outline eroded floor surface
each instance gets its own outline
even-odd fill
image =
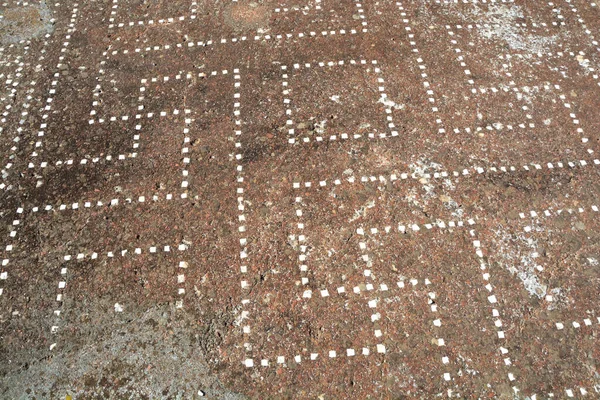
[[[0,6],[0,263],[0,399],[77,399],[331,399],[478,398],[523,399],[600,398],[600,155],[600,6],[592,0],[431,0],[427,1],[329,0],[138,0],[36,1],[6,0]]]

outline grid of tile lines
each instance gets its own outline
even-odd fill
[[[569,116],[576,128],[577,134],[584,135],[583,127],[581,128],[579,119],[576,115],[572,108],[572,106],[567,100],[565,95],[561,93],[559,97],[564,106],[569,112]],[[468,77],[467,82],[471,85],[475,84],[471,76],[471,72],[467,65],[463,56],[459,55],[456,59],[464,69],[464,74]],[[452,29],[460,30],[463,28],[460,24],[455,27],[446,26],[447,32],[451,39],[450,40],[452,45],[457,46],[457,41],[454,39],[455,33]],[[582,143],[587,143],[589,140],[586,136],[581,138]],[[456,47],[455,50],[458,55],[463,53],[460,48]],[[473,25],[466,25],[467,30],[473,29]],[[560,86],[555,84],[554,87],[557,90],[561,90]],[[527,105],[521,107],[524,110],[529,110]],[[593,150],[591,149],[587,149],[588,153],[592,154]],[[512,74],[506,73],[508,76],[512,77]],[[530,124],[527,125],[530,127],[535,127]]]
[[[452,171],[440,171],[419,175],[409,172],[398,172],[383,176],[354,176],[335,178],[328,178],[320,180],[314,183],[322,187],[330,185],[338,186],[344,183],[354,183],[358,181],[365,183],[384,183],[390,181],[425,178],[430,179],[445,179],[450,176],[465,179],[471,176],[485,174],[507,174],[519,172],[533,173],[543,171],[558,169],[570,169],[600,167],[600,159],[587,160],[578,160],[563,162],[550,162],[543,164],[534,163],[530,165],[502,167],[480,167],[476,166]],[[105,207],[114,207],[152,203],[175,200],[180,198],[172,193],[160,194],[151,192],[146,195],[141,195],[136,198],[129,197],[106,199],[94,199],[82,200],[71,203],[60,202],[53,204],[24,205],[20,206],[30,212],[54,212],[78,210]],[[308,187],[312,186],[313,182],[293,182],[293,188]]]
[[[330,36],[351,34],[352,35],[368,32],[367,25],[362,4],[359,0],[354,0],[360,20],[360,27],[344,29],[330,30],[324,30],[320,32],[312,31],[295,33],[263,34],[259,34],[252,36],[245,36],[216,39],[192,40],[172,44],[156,45],[149,45],[143,48],[114,50],[110,53],[113,55],[122,54],[143,53],[170,50],[176,48],[185,48],[192,49],[196,47],[204,47],[232,43],[230,44],[240,43],[248,41],[275,41],[296,39],[326,37]]]
[[[248,254],[246,253],[247,237],[245,230],[246,215],[244,213],[244,175],[241,161],[241,140],[235,143],[237,153],[235,157],[238,162],[236,169],[236,175],[238,184],[236,189],[239,213],[238,218],[239,222],[240,242],[241,247],[240,256],[241,264],[246,264]],[[432,174],[434,178],[452,175],[459,177],[467,176],[473,174],[505,172],[513,172],[521,168],[512,166],[510,167],[489,167],[485,168],[479,167],[469,167],[463,171],[437,172]],[[542,164],[534,164],[523,166],[523,170],[530,171],[568,167],[570,168],[591,166],[600,164],[599,160],[581,160],[577,161],[573,160],[568,162],[559,162],[555,161]],[[488,299],[490,303],[494,304],[497,300],[496,295],[493,291],[493,287],[488,283],[489,275],[481,247],[481,242],[477,240],[477,236],[474,230],[469,232],[473,238],[473,244],[476,253],[481,261],[480,267],[483,272],[483,277],[486,289],[491,293]],[[93,205],[97,207],[106,205],[112,207],[125,203],[134,204],[144,203],[146,200],[146,196],[140,196],[137,200],[127,199],[113,199],[105,203],[101,201],[91,201],[81,202],[81,208],[91,208]],[[69,44],[70,36],[75,30],[75,25],[78,11],[76,3],[72,12],[68,33],[62,46],[60,61],[57,67],[59,67],[64,60],[64,54]],[[74,210],[80,209],[80,203],[76,202],[69,205],[63,204],[56,206],[47,205],[43,207],[37,206],[30,207],[32,212],[56,210],[60,211],[69,209]],[[58,284],[57,297],[57,302],[62,303],[67,283],[68,269],[63,267],[60,272],[61,277]],[[581,17],[571,0],[564,0],[568,5],[572,12],[576,14],[577,18],[594,45],[598,45],[596,39]],[[411,229],[417,231],[421,229],[430,229],[433,227],[445,228],[446,222],[442,222],[437,224],[426,224],[420,225],[408,224],[396,227],[400,231]],[[475,0],[435,1],[444,4],[457,3],[470,4],[485,3],[508,3],[513,2],[508,0],[491,0],[487,1],[483,0],[479,1]],[[499,337],[504,338],[504,332],[502,329],[502,323],[498,310],[494,308],[491,313],[496,319],[495,321]],[[47,98],[46,105],[44,110],[49,113],[51,109],[52,97],[55,93],[59,75],[55,74],[56,80],[51,83],[53,87],[50,91],[51,96]],[[97,257],[98,253],[86,254],[80,253],[76,255],[66,255],[64,259],[66,261],[83,259],[89,257],[93,259]],[[241,134],[241,120],[238,120],[239,116],[239,101],[234,102],[234,113],[236,116],[236,128],[235,133],[238,138]],[[555,211],[558,215],[565,210],[552,211],[546,210],[542,212],[532,211],[528,212],[531,218],[537,218],[543,216],[550,216]],[[190,140],[188,127],[191,120],[186,118],[184,132],[185,137],[182,149],[182,154],[186,154],[185,149]],[[9,236],[13,241],[16,236],[18,227],[21,223],[20,219],[14,219],[10,229]],[[177,281],[179,285],[178,294],[182,296],[185,292],[183,285],[185,281],[185,276],[183,272],[177,274]],[[577,321],[572,321],[571,324],[576,330],[583,325],[588,326],[593,326],[593,320],[589,318],[585,318],[581,323]],[[429,88],[427,79],[426,68],[420,57],[418,60],[419,68],[422,72],[421,76],[424,80],[424,87]],[[130,22],[126,24],[122,23],[117,23],[117,27],[148,24],[154,24],[153,20],[144,21]],[[9,264],[9,257],[2,261],[3,270],[0,274],[0,279],[5,280],[9,274],[3,268]],[[507,354],[509,352],[501,346],[500,351],[504,358],[505,365],[510,366],[511,361]],[[362,176],[360,182],[375,182],[382,181],[382,177],[366,177]],[[182,182],[181,187],[186,189],[188,172],[185,165],[182,174]],[[418,53],[414,40],[414,35],[410,32],[408,35],[410,44],[413,48],[413,52]],[[368,305],[376,311],[377,305],[377,298],[371,298]],[[403,172],[399,177],[391,180],[401,179],[416,178],[415,177]],[[431,96],[428,100],[435,105],[434,93],[429,89],[427,89],[427,95]],[[165,24],[174,22],[175,18],[168,18],[165,20],[158,20],[159,24]],[[179,268],[185,270],[189,266],[186,261],[179,261]],[[40,127],[39,137],[43,137],[46,125],[44,122]],[[573,112],[570,116],[574,124],[578,125],[579,121]],[[565,325],[561,322],[557,322],[555,327],[559,330],[563,330]],[[508,377],[511,382],[516,381],[516,378],[512,372],[508,372]],[[320,291],[322,297],[326,297],[330,294],[326,288]],[[32,99],[33,89],[26,92],[28,102]],[[571,108],[564,95],[560,97],[564,102],[565,108]],[[56,165],[73,165],[72,160],[66,162],[60,161]],[[575,211],[570,209],[566,211],[570,213],[575,212],[584,212],[584,207],[580,207]],[[27,114],[28,103],[23,103],[23,116]],[[247,273],[247,265],[241,265],[240,267],[242,274]],[[572,397],[574,396],[572,389],[565,389],[567,396]],[[253,363],[252,359],[246,359],[245,363],[248,367],[252,367]],[[9,252],[13,250],[13,244],[8,244],[5,251]],[[20,206],[17,210],[17,215],[21,215],[25,208]],[[354,349],[348,349],[347,356],[352,356],[355,354]],[[235,87],[239,88],[239,74],[235,78]],[[35,145],[36,149],[42,147],[42,140],[40,139]],[[408,20],[404,19],[407,31],[411,31]],[[177,308],[184,306],[182,300],[177,300]],[[382,291],[388,290],[386,284],[381,284],[380,289]],[[365,277],[370,278],[371,274],[368,268],[365,272]],[[327,181],[319,181],[319,186],[327,186]],[[524,212],[519,214],[520,219],[528,218]],[[51,331],[58,332],[58,325],[53,325]],[[336,289],[338,293],[344,293],[345,289],[342,287]],[[249,333],[249,325],[243,327],[245,334]],[[582,395],[587,394],[587,390],[583,388],[579,388]],[[563,19],[559,8],[556,12],[559,19]],[[591,206],[591,211],[598,212],[598,206]],[[54,313],[58,319],[60,315],[60,307]],[[270,35],[266,36],[254,40],[271,39]],[[329,358],[335,358],[336,354],[329,351]],[[458,61],[462,63],[461,65],[466,66],[461,55]],[[158,196],[147,196],[152,197],[152,201],[159,201]],[[303,198],[297,197],[295,203],[301,203]],[[336,34],[333,32],[327,32],[323,31],[323,36],[327,36],[327,34]],[[305,241],[304,235],[299,235],[299,241]],[[311,182],[304,182],[304,187],[310,187]],[[164,200],[172,200],[173,196],[167,195]],[[109,117],[109,121],[114,121],[120,117]],[[114,256],[112,252],[108,252],[106,256],[110,258]],[[283,35],[277,35],[272,38],[283,39]],[[150,247],[151,254],[156,251],[156,247]],[[435,292],[429,293],[430,299],[435,297]],[[372,315],[373,323],[377,318],[377,313]],[[333,181],[335,185],[341,184],[339,179]],[[298,223],[299,229],[304,229],[304,224]],[[34,151],[30,157],[36,157],[38,152]],[[121,256],[126,254],[128,250],[121,250]],[[239,99],[239,89],[234,96],[237,99]],[[397,3],[401,11],[403,10],[402,3]],[[243,299],[241,304],[247,304],[248,299]],[[527,232],[530,227],[526,225],[523,229]],[[579,127],[577,132],[583,134],[583,130]],[[114,4],[113,8],[116,9],[117,0],[114,0]],[[466,69],[465,74],[470,76],[470,71]],[[193,47],[195,43],[190,43],[187,47]],[[587,142],[588,138],[582,138],[582,142]],[[296,361],[300,362],[299,356],[295,356]],[[447,225],[452,226],[453,221],[449,221]],[[387,233],[391,227],[384,227]],[[227,43],[226,39],[222,39],[221,43]],[[261,365],[265,365],[265,360],[261,360]],[[20,136],[21,131],[18,131],[16,138]],[[345,178],[349,181],[358,178]],[[192,6],[197,6],[196,2],[192,2]],[[48,114],[44,114],[44,119],[48,118]],[[377,228],[369,228],[373,234],[373,229],[377,230]],[[317,36],[312,31],[310,36]],[[140,139],[138,134],[134,141]],[[405,12],[401,12],[402,16],[406,16]],[[99,124],[105,122],[98,119]],[[592,150],[588,149],[588,153],[592,154]],[[0,288],[0,296],[4,290]],[[279,357],[277,357],[278,363],[282,364],[284,362],[279,362]],[[436,112],[438,108],[434,107],[433,111]],[[374,284],[370,283],[371,291]],[[83,159],[80,164],[86,164]],[[245,288],[244,283],[242,279],[242,287]],[[361,13],[363,12],[358,3],[358,5]],[[301,211],[299,216],[297,213],[298,218],[302,216]],[[234,73],[239,73],[239,70],[235,70]],[[190,160],[186,163],[184,158],[184,164],[188,164]],[[445,374],[444,379],[449,380]],[[95,88],[100,89],[100,84]],[[486,89],[484,88],[479,88],[480,91]],[[439,132],[444,132],[443,127]],[[133,254],[138,254],[136,249]],[[596,3],[590,3],[594,7]],[[366,21],[362,24],[366,27]],[[285,35],[288,39],[291,35]],[[2,115],[6,118],[6,112]],[[194,7],[192,13],[196,12]],[[399,281],[397,286],[401,287]],[[116,11],[110,14],[115,15]],[[472,89],[473,92],[479,89]],[[5,169],[11,168],[8,165]],[[600,324],[600,317],[597,322]],[[111,22],[114,22],[114,18],[112,18]],[[383,80],[379,81],[383,85]],[[470,80],[469,84],[474,84]],[[560,89],[557,85],[555,89]],[[99,93],[99,89],[94,94]],[[159,114],[163,116],[165,112]],[[429,284],[426,279],[425,284]],[[493,87],[490,91],[494,92]],[[246,313],[245,318],[249,317]],[[552,6],[553,2],[548,4]],[[177,19],[181,20],[182,16]],[[108,51],[104,55],[108,55]],[[18,68],[22,68],[21,64]],[[593,78],[597,79],[597,75]],[[441,124],[441,120],[437,123]],[[296,187],[296,182],[293,186]],[[300,183],[297,183],[299,188]],[[182,193],[182,198],[185,198]],[[391,177],[384,179],[391,179]],[[311,296],[304,296],[309,298]],[[518,391],[516,387],[513,388]]]
[[[481,243],[477,238],[476,230],[469,230],[470,234],[473,238],[473,244],[476,254],[480,261],[480,265],[484,286],[488,293],[488,301],[492,306],[492,315],[499,339],[506,340],[506,335],[504,330],[500,312],[496,305],[499,298],[490,282],[490,274],[484,256]],[[514,392],[518,393],[519,389],[516,385],[517,378],[515,374],[507,345],[501,345],[498,350],[504,364],[508,370],[507,376],[513,387]],[[421,226],[412,224],[399,224],[396,229],[401,232],[411,229],[416,232],[424,228],[431,229],[435,227],[444,228],[448,226],[464,226],[460,220],[457,224],[453,221],[447,223],[438,221],[437,223],[425,224]],[[532,210],[527,213],[532,218],[536,218],[542,215],[548,217],[554,215],[560,215],[564,210],[560,209],[555,211],[547,210],[538,213]],[[373,176],[369,178],[364,177],[360,180],[364,183],[386,181],[383,177],[377,178]],[[311,290],[306,290],[302,296],[309,299],[312,295]],[[594,205],[587,208],[595,213],[599,211],[598,206]],[[365,235],[365,228],[357,228],[357,235]],[[379,233],[379,228],[369,228],[368,231],[372,234]],[[301,218],[302,212],[297,204],[296,209],[296,215]],[[576,329],[582,325],[575,320],[572,324]],[[564,328],[564,324],[560,322],[555,326],[560,330]],[[392,226],[387,226],[383,229],[386,233],[392,230]],[[587,326],[591,325],[591,319],[586,319],[583,323]],[[451,376],[445,372],[443,380],[450,380]],[[306,182],[303,187],[312,188],[311,182]],[[526,218],[526,213],[520,212],[518,218]],[[320,181],[319,187],[327,186],[325,181]],[[302,198],[296,197],[296,204],[302,203]],[[365,270],[365,276],[371,276],[371,270]],[[585,208],[580,207],[576,210],[580,213],[584,212]],[[325,296],[330,292],[322,290],[320,295]],[[294,183],[293,187],[297,189],[301,187],[299,183]],[[588,393],[584,387],[579,391],[583,394]],[[303,277],[302,284],[308,283],[308,279]],[[475,222],[471,219],[467,223],[474,226]],[[524,229],[527,233],[531,228],[527,225]],[[304,223],[299,222],[299,227],[304,228]],[[446,356],[443,360],[445,365],[448,361]],[[300,259],[301,262],[306,262],[306,257]],[[301,271],[307,271],[305,264]],[[337,179],[334,184],[342,184]],[[302,235],[302,243],[307,239]],[[568,209],[567,212],[572,213],[574,210]],[[381,333],[376,333],[376,337],[380,337]],[[360,245],[363,250],[366,245]],[[342,288],[340,293],[346,291]],[[363,258],[366,263],[368,258]],[[566,389],[568,394],[571,389]],[[409,177],[405,175],[403,179]],[[371,304],[376,306],[376,302]]]
[[[305,272],[309,269],[305,263],[307,259],[305,254],[307,246],[303,244],[306,239],[301,231],[298,237],[299,249],[301,253],[299,257],[301,272]],[[422,228],[428,230],[438,226],[440,229],[458,227],[464,227],[463,221],[454,222],[450,220],[447,224],[442,221],[438,221],[437,224],[424,224]],[[405,232],[408,228],[416,232],[421,230],[421,226],[414,224],[399,224],[397,228],[399,232]],[[303,215],[299,205],[302,201],[302,197],[296,197],[295,201],[296,205],[296,216],[300,218]],[[254,358],[246,358],[243,363],[247,367],[251,368],[255,366]],[[377,353],[385,353],[386,349],[384,343],[379,343],[375,347]],[[286,358],[283,354],[275,357],[276,364],[284,365]],[[307,299],[312,298],[312,290],[308,289],[302,293],[302,298]],[[350,348],[346,350],[346,354],[349,358],[356,354],[355,349]],[[261,358],[261,366],[270,366],[271,364],[268,358]],[[376,308],[377,302],[376,298],[368,301],[369,308]],[[337,357],[337,352],[333,350],[326,351],[330,359]],[[329,292],[326,288],[320,290],[321,297],[329,297]],[[310,355],[310,360],[316,360],[320,354],[313,351]],[[244,334],[250,334],[251,329],[249,324],[243,327]],[[384,334],[376,328],[374,332],[376,338],[380,338]],[[371,352],[368,347],[364,347],[362,351],[362,355],[369,355]],[[300,363],[303,358],[299,355],[295,355],[293,358],[296,363]],[[308,282],[308,278],[302,275],[301,282],[305,286]],[[336,291],[340,294],[346,292],[345,287],[339,287]],[[247,312],[242,311],[242,321],[250,316]],[[364,271],[365,277],[369,278],[372,272],[368,269]],[[300,230],[304,229],[304,223],[299,220],[298,227]],[[445,373],[443,379],[447,381],[451,379],[449,373]],[[372,322],[376,322],[378,317],[376,313],[371,316]],[[248,351],[252,348],[251,344],[246,341],[245,346]],[[441,321],[436,319],[433,326],[441,326]],[[367,283],[367,290],[373,289],[373,283]],[[364,235],[364,230],[360,228],[356,231],[360,235]],[[381,290],[387,290],[387,284],[381,284]],[[443,357],[441,361],[445,364],[449,361],[447,357]],[[476,222],[470,218],[467,225],[472,225]],[[377,233],[377,228],[371,228],[370,233]],[[309,188],[312,186],[308,181],[304,187]],[[385,227],[385,232],[389,232],[392,227]],[[360,293],[360,289],[355,288],[354,293]],[[437,344],[444,343],[443,339],[440,339]],[[293,184],[293,188],[299,188],[299,185]],[[248,283],[242,282],[242,288]],[[398,287],[403,287],[403,284],[398,283]],[[433,307],[431,311],[436,311]]]
[[[214,71],[195,73],[179,73],[172,76],[168,76],[145,78],[141,79],[140,94],[138,98],[137,113],[133,115],[109,116],[97,116],[97,111],[94,107],[89,115],[97,117],[88,121],[89,125],[135,120],[135,130],[133,131],[131,152],[125,154],[111,155],[86,155],[77,160],[72,159],[39,162],[38,168],[59,167],[94,165],[100,162],[115,162],[137,157],[143,128],[142,121],[154,119],[156,117],[163,118],[175,116],[176,117],[180,116],[182,111],[178,108],[167,111],[151,112],[142,113],[145,109],[144,102],[146,99],[145,93],[151,83],[185,80],[191,80],[194,76],[205,77],[220,75],[227,75],[230,70],[222,70],[220,71]],[[189,109],[183,109],[183,115],[185,126],[183,130],[185,135],[189,134],[189,129],[192,119],[188,117],[193,111]],[[187,178],[189,171],[186,169],[182,169],[182,183],[181,188],[185,189],[188,182]],[[189,136],[185,136],[182,148],[183,155],[189,151]],[[36,168],[35,164],[29,162],[28,169]],[[93,107],[97,105],[97,100],[94,100]],[[187,193],[182,193],[183,198],[187,197]],[[183,157],[185,161],[189,157]]]

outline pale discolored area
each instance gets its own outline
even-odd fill
[[[14,7],[7,7],[0,11],[2,17],[0,20],[0,42],[3,44],[17,43],[26,40],[38,38],[53,31],[54,27],[54,22],[52,19],[50,10],[46,2],[43,1],[38,4],[23,5]]]

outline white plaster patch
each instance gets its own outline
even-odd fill
[[[530,295],[542,299],[546,297],[548,290],[548,286],[541,283],[537,274],[543,269],[536,261],[539,249],[537,241],[527,237],[521,232],[512,235],[503,227],[501,227],[494,232],[496,236],[500,249],[498,254],[504,262],[500,265],[520,279],[525,289]],[[536,232],[544,232],[543,228],[536,227]]]
[[[464,215],[464,211],[459,206],[457,202],[446,193],[442,194],[438,194],[435,186],[432,182],[432,178],[437,173],[445,170],[441,164],[423,159],[420,159],[409,165],[411,176],[416,179],[421,183],[424,193],[421,195],[414,190],[409,191],[406,198],[409,202],[419,208],[424,207],[436,199],[442,202],[445,208],[450,211],[452,216],[458,219],[462,219]],[[455,185],[448,176],[442,180],[442,185],[450,191],[455,190]]]
[[[531,53],[545,53],[555,43],[558,38],[557,36],[541,36],[528,33],[523,28],[519,26],[518,20],[525,17],[520,6],[512,4],[508,5],[500,4],[493,4],[485,12],[475,6],[471,10],[472,14],[477,16],[480,23],[479,34],[486,39],[500,39],[507,43],[512,50],[524,51]]]
[[[382,104],[386,107],[390,109],[398,110],[402,110],[406,108],[405,104],[398,104],[387,97],[382,95],[378,101],[377,102]]]

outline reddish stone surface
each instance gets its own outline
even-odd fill
[[[0,371],[1,398],[292,398],[296,399],[395,398],[597,398],[600,392],[598,339],[600,282],[598,129],[600,125],[599,7],[590,0],[560,2],[506,1],[373,2],[316,0],[247,2],[101,0],[84,2],[6,2],[0,5],[0,114],[0,221]]]

